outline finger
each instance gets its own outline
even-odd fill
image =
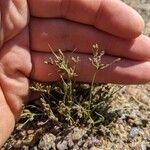
[[[3,145],[9,137],[14,128],[15,123],[15,119],[13,114],[10,109],[7,103],[1,88],[0,89],[0,147],[4,146]]]
[[[117,62],[106,68],[102,70],[99,70],[96,76],[95,82],[104,83],[119,83],[124,84],[143,83],[148,82],[150,79],[150,63],[148,62],[133,61],[125,59],[120,60],[122,61]],[[59,79],[59,75],[58,70],[55,65],[48,65],[44,64],[44,60],[48,60],[49,56],[54,56],[49,54],[44,53],[32,52],[32,56],[33,68],[31,75],[31,78],[35,80],[42,81],[42,82],[55,81]],[[71,66],[73,67],[74,65],[73,61],[71,61],[71,57],[75,57],[79,56],[80,61],[76,65],[76,72],[78,76],[74,78],[77,80],[76,81],[88,82],[92,82],[93,76],[95,72],[95,68],[91,63],[88,58],[93,56],[92,55],[72,53],[65,53],[66,58],[69,60]],[[104,56],[103,61],[104,64],[112,63],[116,57]]]
[[[144,24],[143,20],[137,12],[128,6],[124,3],[118,0],[52,0],[54,1],[48,0],[28,0],[29,5],[30,9],[31,15],[37,17],[59,17],[57,18],[63,17],[70,20],[81,23],[86,24],[92,25],[99,29],[117,36],[125,38],[132,38],[136,37],[141,34],[143,30]]]
[[[27,2],[26,0],[8,0],[0,0],[1,21],[0,27],[0,32],[1,46],[3,41],[4,42],[5,42],[11,39],[15,36],[20,33],[20,31],[24,29],[24,28],[27,24],[29,19],[28,11],[28,7]]]
[[[48,44],[49,44],[56,50],[60,48],[63,50],[68,50],[72,51],[76,49],[76,52],[87,53],[92,53],[92,45],[96,43],[99,43],[101,49],[105,50],[106,53],[109,54],[116,56],[139,60],[149,60],[150,58],[150,40],[147,36],[142,35],[134,40],[126,40],[98,30],[90,26],[72,22],[59,19],[46,20],[38,19],[32,19],[31,22],[31,28],[30,26],[31,32],[30,31],[31,39],[30,37],[31,43],[31,49],[36,50],[34,51],[49,52],[50,50]]]

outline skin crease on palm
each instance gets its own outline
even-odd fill
[[[51,54],[48,43],[56,50],[60,47],[67,58],[74,56],[79,56],[81,61],[77,64],[76,69],[77,74],[76,81],[91,82],[94,71],[94,67],[89,63],[89,57],[92,57],[92,52],[91,48],[94,43],[99,43],[106,53],[103,59],[104,63],[112,62],[117,57],[122,57],[122,60],[99,72],[96,77],[96,82],[99,82],[108,83],[106,82],[127,84],[134,83],[147,83],[150,79],[150,64],[148,61],[150,58],[150,39],[142,34],[144,28],[144,24],[142,19],[138,13],[125,4],[118,0],[38,0],[0,0],[0,21],[1,25],[0,32],[0,98],[0,147],[3,145],[10,135],[14,128],[15,122],[19,118],[23,104],[27,103],[29,96],[29,81],[33,80],[45,82],[58,80],[59,78],[56,66],[48,66],[43,63]],[[70,52],[76,48],[77,49],[74,53]],[[87,68],[85,70],[81,68]]]

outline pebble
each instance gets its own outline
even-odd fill
[[[29,130],[28,129],[27,134],[33,134],[34,132],[34,130]]]
[[[66,139],[68,142],[68,147],[71,148],[74,146],[74,142],[73,142],[71,133],[69,133],[66,138]]]
[[[142,142],[141,145],[141,150],[150,150],[150,145],[148,143],[144,142]]]
[[[30,150],[38,150],[38,148],[39,147],[35,146]]]
[[[45,134],[42,138],[39,143],[38,148],[44,150],[48,150],[52,148],[55,150],[55,142],[56,138],[53,134],[49,133],[47,134]]]
[[[139,134],[140,128],[138,127],[132,127],[130,130],[130,131],[128,135],[128,139],[131,140],[137,135]]]
[[[95,147],[90,148],[90,150],[99,150],[99,148],[98,148],[94,146]]]
[[[58,150],[68,150],[68,142],[66,140],[58,142],[57,147]]]
[[[29,150],[29,147],[27,146],[22,146],[21,150]]]
[[[73,150],[79,150],[79,146],[77,145],[76,144],[73,148]]]
[[[81,140],[83,139],[79,140],[77,144],[78,144],[79,148],[80,147],[85,143],[85,140]]]
[[[80,129],[77,127],[73,129],[72,138],[73,141],[77,141],[81,139],[84,135],[86,132],[86,130],[82,129]]]

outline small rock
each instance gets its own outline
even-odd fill
[[[30,148],[30,150],[38,150],[38,147],[36,146],[32,147],[34,148]]]
[[[134,120],[130,119],[127,120],[129,121],[127,121],[130,126],[132,126],[134,124]]]
[[[22,140],[19,139],[19,140],[15,142],[14,148],[16,148],[17,149],[18,147],[19,149],[22,144]]]
[[[91,150],[98,150],[100,149],[96,147],[92,147],[92,148],[89,149]]]
[[[129,134],[128,135],[128,139],[130,140],[134,138],[135,136],[139,134],[140,128],[138,127],[132,127]]]
[[[33,134],[34,132],[34,130],[29,130],[28,129],[27,134]]]
[[[141,150],[146,150],[146,146],[144,142],[142,142],[141,145]]]
[[[53,134],[49,133],[51,134],[45,134],[42,138],[39,143],[38,148],[44,150],[48,150],[52,148],[55,150],[55,142],[56,138]]]
[[[73,148],[73,150],[79,150],[79,146],[77,145],[76,144]]]
[[[74,143],[72,139],[72,135],[73,134],[69,133],[66,138],[66,139],[68,143],[68,147],[70,148],[74,146]]]
[[[23,150],[29,150],[29,147],[28,146],[24,146],[20,149]]]
[[[85,141],[85,140],[80,139],[77,144],[79,147],[83,146],[83,145]]]
[[[88,141],[87,139],[83,145],[84,150],[85,149],[88,148]]]
[[[143,125],[140,119],[136,119],[134,123],[135,126],[142,126]]]
[[[74,144],[72,140],[70,140],[72,139],[68,140],[68,145],[70,148],[74,146]]]
[[[82,129],[80,129],[76,127],[76,128],[73,129],[72,138],[73,141],[77,141],[81,139],[86,132],[86,130]]]
[[[135,116],[133,115],[127,115],[126,117],[127,121],[128,119],[135,120]]]
[[[57,147],[58,150],[68,150],[68,145],[67,147],[68,144],[66,140],[58,142]]]

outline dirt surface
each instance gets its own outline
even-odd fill
[[[150,0],[121,0],[128,4],[132,7],[136,9],[144,19],[145,23],[145,28],[146,26],[145,31],[144,33],[150,36]]]
[[[38,124],[34,124],[26,130],[19,130],[19,125],[16,126],[17,133],[15,131],[2,149],[3,150],[49,150],[150,150],[150,85],[148,84],[146,85],[138,85],[140,86],[135,85],[127,86],[123,87],[123,89],[119,91],[116,99],[112,102],[111,107],[112,110],[115,110],[119,113],[115,121],[113,121],[106,125],[102,125],[98,131],[93,128],[83,127],[70,126],[70,127],[63,131],[57,126],[51,126],[51,124],[46,124],[45,128],[44,123],[39,121]],[[127,3],[136,9],[143,17],[145,21],[146,25],[145,34],[150,35],[150,0],[123,0]]]

